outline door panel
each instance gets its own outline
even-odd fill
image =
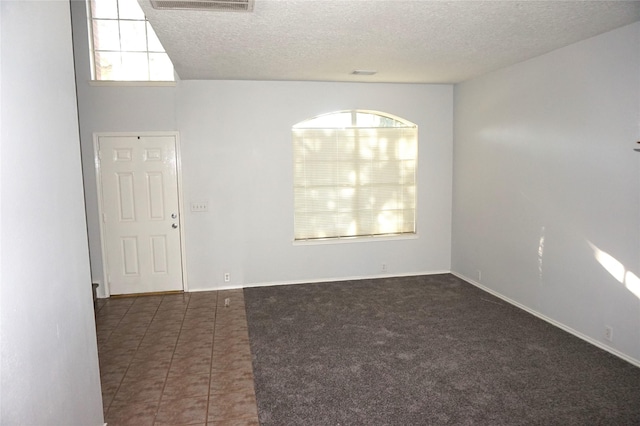
[[[134,180],[133,173],[116,173],[118,184],[118,190],[117,201],[118,203],[120,216],[119,217],[120,221],[135,221],[135,199]]]
[[[97,146],[99,150],[102,220],[107,278],[111,295],[182,290],[182,259],[179,223],[179,201],[177,174],[176,138],[172,136],[99,136]]]

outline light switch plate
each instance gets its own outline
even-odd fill
[[[192,201],[190,205],[191,212],[207,212],[208,210],[208,201]]]

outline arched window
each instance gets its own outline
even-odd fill
[[[357,110],[335,112],[318,116],[294,125],[292,129],[294,161],[294,239],[301,240],[407,234],[413,234],[416,230],[416,208],[417,126],[409,121],[381,112]]]

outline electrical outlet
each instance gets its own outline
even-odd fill
[[[228,273],[224,273],[224,282],[230,282],[230,273],[226,272]]]
[[[610,326],[605,326],[605,334],[604,336],[607,341],[612,342],[613,340],[613,328]]]
[[[477,270],[478,280],[479,284],[482,280],[482,275],[481,270]]]
[[[385,273],[389,270],[387,270],[387,265],[386,263],[382,263],[381,267],[381,271],[384,273]]]
[[[191,212],[207,212],[208,210],[208,201],[191,201],[190,206]]]

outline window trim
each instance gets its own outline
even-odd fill
[[[144,81],[122,80],[89,80],[88,83],[90,86],[103,87],[115,87],[119,86],[140,87],[173,87],[177,86],[177,81],[166,81],[162,80],[154,81],[156,80]]]
[[[292,241],[293,245],[311,245],[338,244],[358,242],[389,241],[419,239],[418,228],[418,188],[419,138],[418,125],[404,118],[395,115],[380,111],[360,109],[351,110],[340,110],[318,115],[314,117],[301,121],[291,127],[294,151],[293,156],[294,175],[293,182],[293,230]],[[378,129],[415,129],[415,152],[413,172],[413,207],[405,210],[413,212],[413,231],[372,234],[318,237],[296,238],[296,216],[298,212],[296,208],[296,183],[295,172],[296,158],[295,154],[296,144],[296,131],[319,130],[326,130],[337,131],[351,129],[357,130]],[[350,126],[305,126],[306,123],[325,116],[341,114],[350,113],[352,117]],[[356,118],[357,114],[369,114],[394,120],[402,124],[401,126],[382,126],[378,127],[362,126],[357,126]],[[399,188],[405,184],[397,183]],[[375,210],[379,213],[386,210]]]
[[[416,225],[416,229],[414,233],[400,233],[394,234],[372,235],[353,236],[345,237],[332,237],[308,239],[302,239],[296,240],[294,235],[292,239],[292,246],[299,246],[325,245],[340,244],[362,243],[379,242],[397,241],[408,240],[412,240],[419,239],[419,234],[417,228],[417,222]]]
[[[173,63],[167,54],[166,49],[162,52],[148,49],[149,36],[146,35],[147,49],[143,51],[109,50],[99,51],[102,52],[125,53],[145,53],[147,57],[147,69],[149,77],[150,75],[150,65],[149,54],[164,53],[171,62],[171,67],[174,80],[105,80],[97,79],[96,58],[96,54],[93,25],[95,20],[108,20],[118,22],[118,28],[120,28],[120,22],[126,21],[137,22],[145,22],[145,34],[147,34],[148,28],[155,32],[143,11],[141,11],[145,19],[117,18],[94,18],[92,14],[92,3],[99,0],[85,0],[86,13],[89,44],[90,72],[90,85],[95,86],[169,86],[174,85],[178,79]]]

